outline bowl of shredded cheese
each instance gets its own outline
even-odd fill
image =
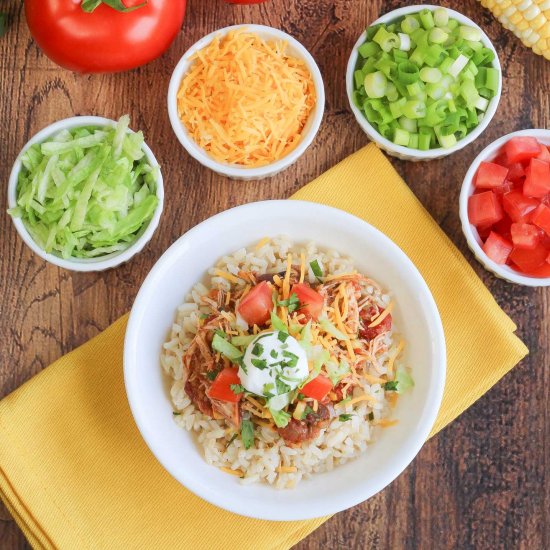
[[[277,29],[259,25],[237,25],[218,30],[202,38],[183,55],[172,75],[168,93],[168,111],[172,127],[178,139],[189,154],[206,167],[220,174],[234,179],[249,180],[269,177],[285,169],[296,161],[313,141],[322,121],[325,100],[323,80],[316,62],[304,46],[287,34]]]

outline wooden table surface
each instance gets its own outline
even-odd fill
[[[0,397],[8,394],[56,359],[97,334],[130,308],[137,291],[152,265],[172,242],[195,224],[224,209],[255,200],[284,198],[368,142],[349,110],[343,82],[349,51],[364,27],[382,13],[415,2],[372,0],[269,0],[260,6],[232,7],[219,0],[190,0],[183,30],[162,59],[128,73],[112,75],[78,75],[60,69],[43,56],[30,37],[19,1],[4,1],[10,14],[10,29],[0,41],[0,180],[4,185],[0,201]],[[487,130],[474,144],[444,160],[421,163],[391,161],[435,219],[458,246],[508,314],[518,323],[518,333],[532,353],[462,416],[425,445],[416,459],[391,486],[365,503],[337,515],[297,546],[300,550],[323,548],[436,549],[548,548],[549,481],[547,476],[549,431],[548,404],[550,344],[549,290],[520,287],[494,278],[479,265],[468,250],[460,228],[457,205],[461,181],[470,162],[482,148],[501,135],[518,129],[550,126],[550,63],[527,49],[474,0],[436,2],[459,10],[480,24],[497,46],[504,73],[504,89],[498,112]],[[147,249],[127,264],[109,272],[90,274],[72,273],[45,263],[23,244],[6,212],[6,185],[11,165],[22,146],[37,130],[63,117],[90,114],[116,118],[129,112],[133,127],[142,129],[163,168],[167,200],[159,228]],[[184,152],[171,130],[164,102],[171,71],[182,53],[200,37],[223,26],[241,22],[260,23],[280,28],[302,41],[317,60],[326,84],[326,113],[317,139],[296,165],[270,180],[244,183],[226,180],[202,167]],[[0,507],[0,549],[22,549],[30,547],[7,511]]]

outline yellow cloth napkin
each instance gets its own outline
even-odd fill
[[[122,318],[94,339],[54,363],[0,403],[0,494],[34,548],[177,549],[286,549],[298,542],[327,519],[279,523],[248,519],[220,510],[190,493],[166,473],[146,447],[131,417],[123,385],[122,354],[126,317]],[[442,428],[484,393],[528,352],[513,333],[516,327],[495,302],[486,288],[376,147],[368,145],[301,190],[292,198],[321,202],[340,208],[365,219],[382,230],[400,245],[422,272],[438,304],[446,333],[448,353],[448,376],[444,400],[434,432]]]

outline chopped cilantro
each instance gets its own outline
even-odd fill
[[[254,425],[250,419],[243,419],[241,423],[241,438],[245,449],[249,449],[253,445],[254,441]]]
[[[254,345],[251,353],[255,356],[259,356],[263,353],[264,349],[264,347],[258,342],[256,342],[255,345]]]
[[[349,420],[355,415],[351,414],[347,414],[348,413],[344,414],[340,414],[339,416],[339,420],[340,422],[344,422]]]
[[[244,387],[240,384],[231,384],[230,387],[231,391],[235,394],[238,395],[244,392]]]
[[[222,368],[218,368],[216,369],[210,370],[206,372],[206,376],[210,381],[214,381],[221,369]]]
[[[287,393],[291,391],[291,387],[284,382],[278,377],[276,379],[276,384],[277,394],[280,395]]]
[[[397,391],[397,388],[398,382],[394,380],[395,381],[389,381],[384,384],[384,389],[387,391]]]
[[[286,332],[279,331],[278,336],[278,340],[282,342],[283,344],[288,338],[289,334]]]
[[[178,416],[182,414],[180,411],[173,411],[173,416]]]
[[[252,364],[257,368],[261,370],[263,370],[267,368],[267,363],[265,359],[258,359],[252,358],[254,359],[251,359]]]
[[[283,307],[287,307],[290,314],[300,308],[300,302],[296,293],[292,293],[290,297],[288,299],[280,301],[277,302],[277,305]]]
[[[374,419],[374,413],[372,412],[370,412],[367,417],[369,421],[373,421]]]
[[[299,400],[303,400],[305,397],[306,396],[302,393],[298,393],[297,398]]]
[[[208,318],[210,316],[207,314],[204,313],[200,314],[199,318],[202,320],[204,320]]]
[[[308,404],[305,408],[303,413],[302,414],[301,420],[303,420],[309,415],[313,415],[316,417],[318,417],[318,415]]]

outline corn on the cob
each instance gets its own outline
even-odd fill
[[[550,60],[550,0],[479,0],[483,6],[489,9],[505,27],[513,32],[527,46],[532,48],[534,52]]]

